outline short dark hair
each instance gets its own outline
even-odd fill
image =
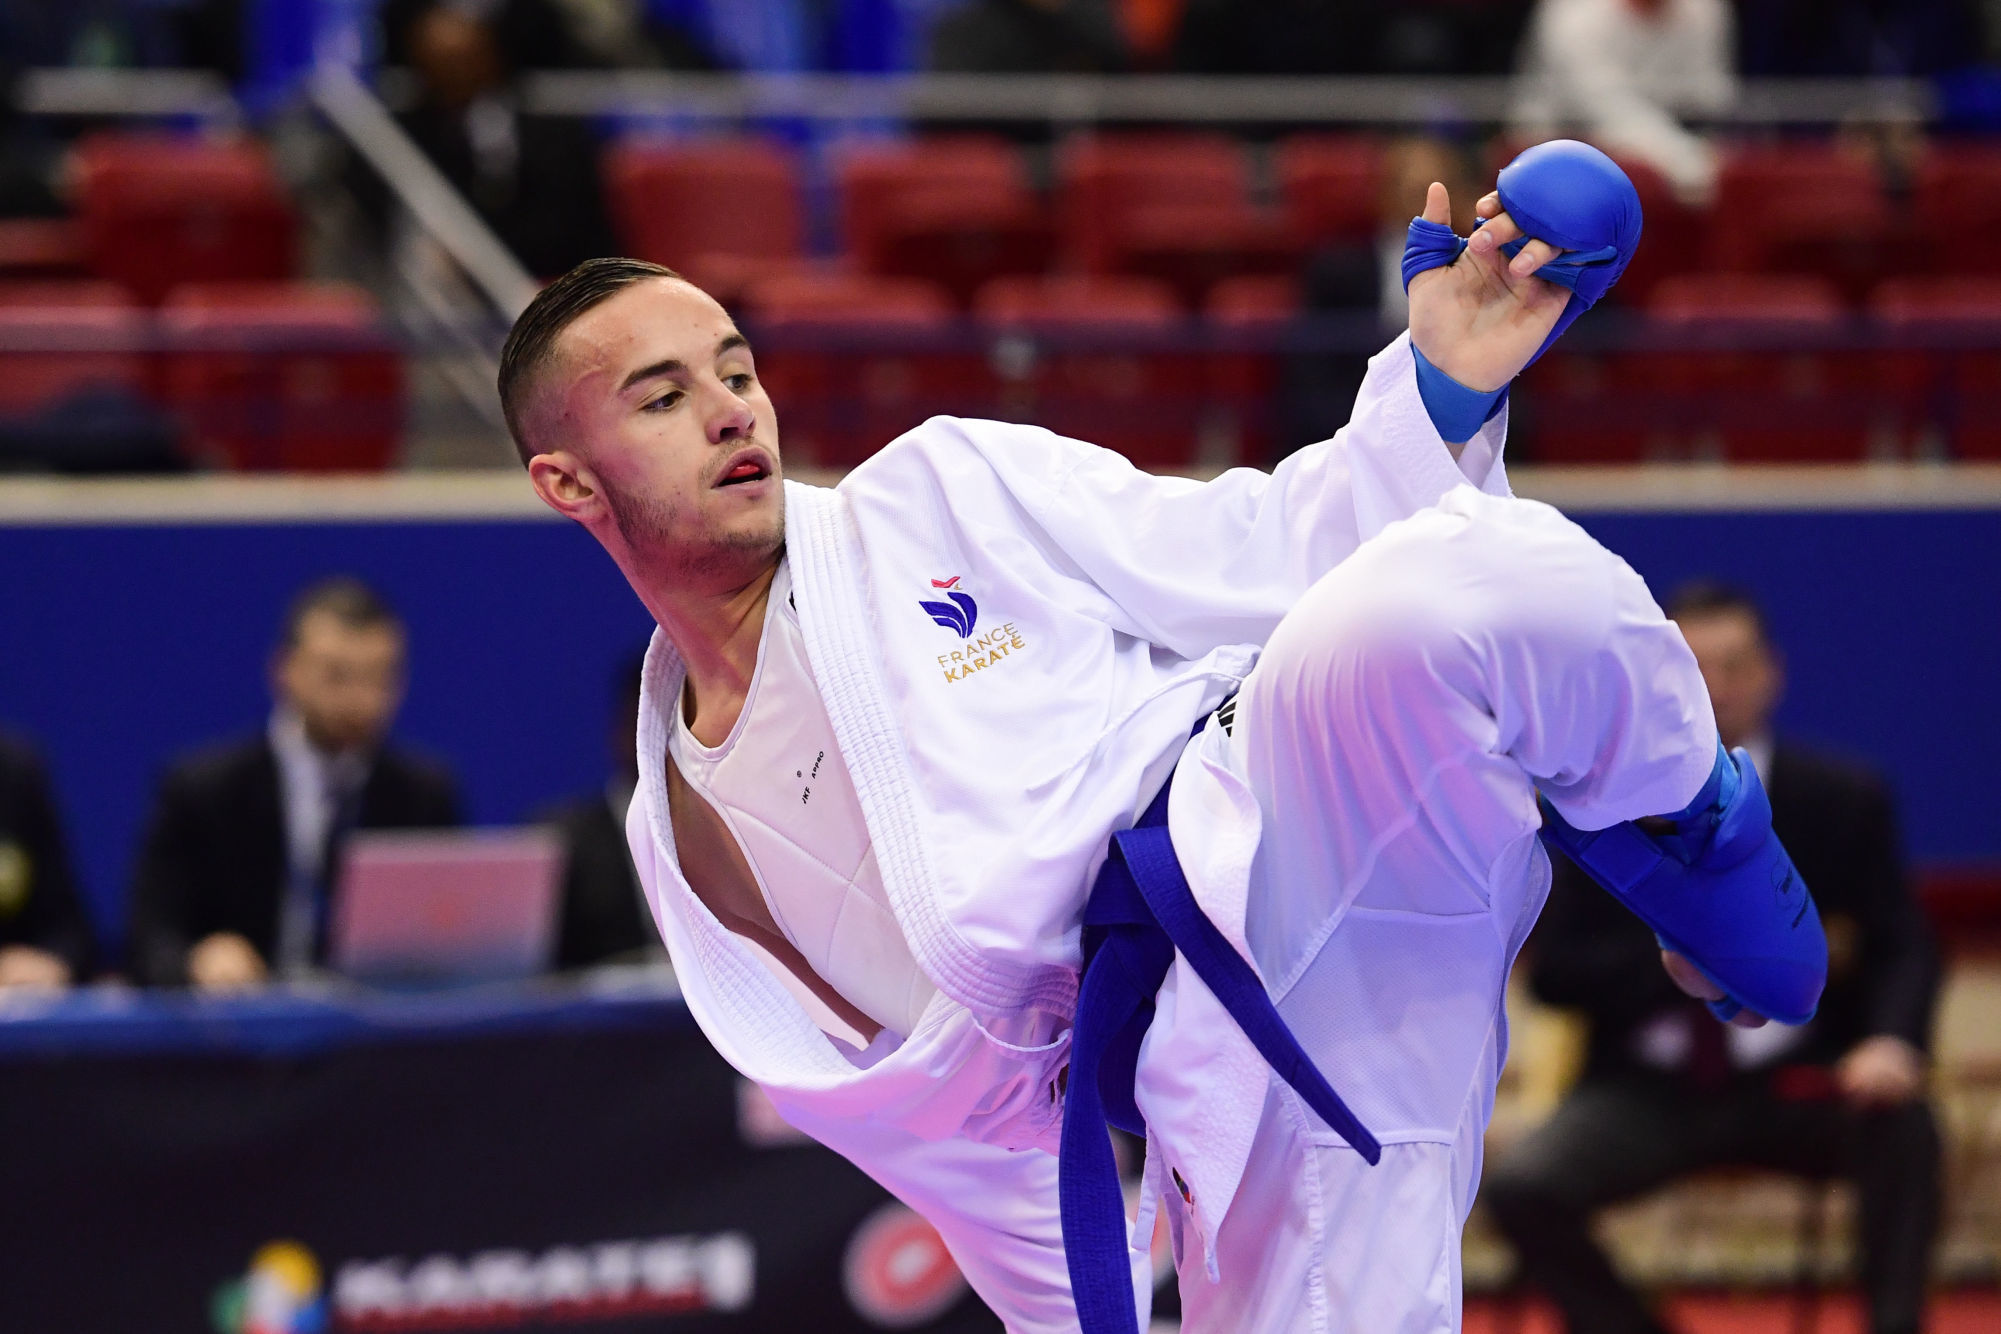
[[[556,339],[571,323],[596,306],[635,283],[654,278],[680,279],[674,270],[651,262],[632,258],[610,257],[585,260],[543,288],[515,321],[501,351],[498,376],[498,391],[505,419],[524,467],[536,454],[527,441],[521,413],[522,401],[528,383],[549,361]]]
[[[1706,578],[1688,581],[1675,588],[1663,606],[1668,618],[1678,622],[1686,618],[1720,614],[1736,614],[1745,616],[1751,621],[1760,640],[1769,643],[1768,623],[1762,606],[1756,597],[1743,587],[1719,580]]]
[[[296,595],[289,606],[282,626],[280,646],[288,650],[298,645],[305,619],[317,613],[329,614],[350,629],[386,628],[401,633],[404,627],[401,618],[379,593],[356,576],[336,575],[314,582]]]

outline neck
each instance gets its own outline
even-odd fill
[[[677,587],[670,593],[660,582],[634,583],[642,601],[680,655],[686,668],[690,727],[704,744],[719,744],[735,724],[755,673],[767,602],[782,554],[782,548],[742,583],[690,595]]]

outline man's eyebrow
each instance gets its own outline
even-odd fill
[[[684,362],[671,357],[634,370],[621,383],[619,392],[624,393],[636,385],[646,380],[682,373],[688,370]],[[732,332],[719,342],[714,355],[718,357],[738,348],[749,350],[749,340],[740,332]]]
[[[639,383],[646,380],[684,372],[686,368],[685,364],[679,360],[670,358],[659,361],[635,370],[626,377],[620,386],[619,392],[624,393]]]

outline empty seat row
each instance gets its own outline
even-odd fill
[[[1374,233],[1382,150],[1374,141],[1343,137],[1294,139],[1278,150],[1285,206],[1274,211],[1254,204],[1249,160],[1236,140],[1209,134],[1121,134],[1079,139],[1060,153],[1058,203],[1051,209],[1031,182],[1022,153],[1003,139],[949,135],[851,147],[836,154],[837,214],[847,254],[868,273],[925,277],[944,286],[963,305],[988,278],[1058,269],[1159,277],[1192,299],[1220,277],[1243,273],[1290,271],[1307,244],[1331,239],[1366,242]],[[680,269],[729,300],[756,278],[796,266],[807,250],[808,214],[801,162],[795,151],[771,139],[731,138],[675,141],[629,140],[608,148],[603,168],[609,208],[622,243],[633,253]]]
[[[106,132],[80,139],[73,154],[74,217],[0,222],[0,280],[89,275],[116,284],[144,304],[158,304],[170,290],[191,283],[286,280],[297,273],[299,218],[264,146],[251,138]]]
[[[156,310],[136,303],[124,289],[105,282],[0,282],[0,418],[32,418],[94,395],[125,395],[162,401],[183,421],[193,461],[243,469],[374,470],[391,465],[402,440],[405,371],[400,350],[382,327],[379,308],[368,293],[342,284],[226,283],[184,285],[173,290]]]
[[[1169,286],[1148,277],[1071,275],[996,278],[976,292],[971,320],[960,317],[943,289],[918,279],[836,274],[767,277],[746,291],[743,309],[793,457],[829,466],[850,466],[933,412],[1026,419],[1111,447],[1151,467],[1260,461],[1267,456],[1283,362],[1299,303],[1290,280],[1243,276],[1216,285],[1204,321],[1190,322]],[[1610,462],[1717,457],[1749,461],[1853,460],[1881,453],[2001,458],[2001,280],[1902,280],[1881,286],[1860,322],[1826,279],[1759,275],[1710,275],[1663,280],[1629,338],[1602,352],[1575,337],[1532,369],[1517,397],[1516,456],[1546,462]]]
[[[1742,462],[1854,461],[1873,456],[1906,457],[1940,453],[1967,459],[2001,459],[2001,278],[1898,279],[1879,284],[1867,301],[1867,319],[1856,320],[1834,281],[1810,276],[1712,274],[1662,279],[1651,296],[1637,346],[1605,351],[1561,347],[1527,373],[1524,389],[1537,460],[1547,462],[1623,462],[1650,459],[1719,458]]]
[[[842,243],[852,263],[868,272],[930,278],[964,304],[992,276],[1062,269],[1159,277],[1193,307],[1220,276],[1290,272],[1314,246],[1372,243],[1381,224],[1387,151],[1379,139],[1306,133],[1281,141],[1272,152],[1272,205],[1261,204],[1246,147],[1218,134],[1131,132],[1078,137],[1057,149],[1052,197],[1044,203],[1017,148],[997,138],[946,136],[846,147],[833,153],[832,171]],[[1626,162],[1647,208],[1646,238],[1621,291],[1628,301],[1644,301],[1660,278],[1690,271],[1817,273],[1831,278],[1850,301],[1887,276],[1966,271],[2001,272],[1993,249],[1965,242],[2001,221],[2001,148],[1935,147],[1921,157],[1906,191],[1892,194],[1875,159],[1830,141],[1746,146],[1726,154],[1714,209],[1693,210],[1644,164]],[[805,164],[797,151],[772,139],[626,140],[606,150],[604,183],[622,243],[637,255],[674,265],[731,299],[759,277],[800,264],[810,248]]]

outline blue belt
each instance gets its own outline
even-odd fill
[[[1083,926],[1084,969],[1072,1035],[1059,1164],[1061,1224],[1080,1329],[1086,1334],[1138,1334],[1124,1201],[1106,1123],[1140,1136],[1146,1129],[1133,1092],[1140,1045],[1155,1012],[1155,996],[1178,950],[1268,1063],[1322,1119],[1373,1165],[1381,1156],[1380,1144],[1358,1121],[1308,1058],[1273,1005],[1258,975],[1195,903],[1166,828],[1170,779],[1132,829],[1117,834],[1086,904]]]

